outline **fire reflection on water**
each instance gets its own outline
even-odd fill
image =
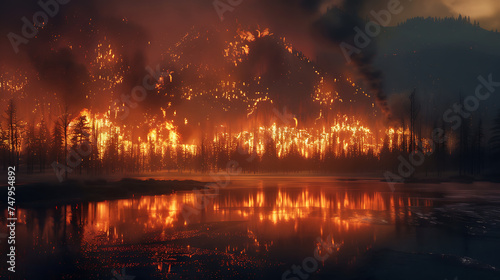
[[[354,231],[368,225],[372,222],[393,223],[400,217],[411,217],[410,207],[432,207],[432,201],[395,194],[372,191],[335,191],[303,189],[288,189],[284,188],[268,189],[259,188],[243,192],[226,191],[210,200],[208,206],[201,211],[200,215],[190,217],[190,223],[207,223],[216,222],[247,221],[250,227],[262,227],[269,225],[284,227],[288,224],[293,225],[293,232],[298,233],[301,220],[314,219],[320,234],[323,234],[326,227],[342,232]],[[35,225],[31,230],[33,234],[42,237],[37,242],[49,243],[61,234],[59,231],[75,222],[82,225],[83,239],[91,243],[96,235],[103,234],[115,242],[123,242],[144,233],[159,231],[164,237],[166,229],[175,229],[189,226],[182,214],[183,205],[194,207],[197,196],[191,192],[181,192],[173,195],[147,196],[138,198],[90,203],[83,205],[57,207],[48,211],[43,222],[38,221],[41,215],[28,214],[26,210],[19,210],[20,224],[26,224],[26,219],[36,219]]]
[[[328,262],[353,264],[358,256],[371,248],[379,239],[388,238],[398,224],[410,224],[414,208],[427,209],[432,207],[432,201],[402,193],[379,192],[374,190],[321,188],[314,186],[295,188],[277,186],[240,189],[224,189],[216,196],[212,196],[207,206],[197,215],[191,215],[187,222],[182,213],[185,205],[195,207],[196,194],[192,192],[179,192],[171,195],[147,196],[130,199],[86,203],[34,210],[18,209],[17,237],[22,241],[18,247],[20,256],[41,252],[51,257],[65,251],[64,247],[79,253],[84,270],[95,271],[100,269],[133,263],[137,266],[153,266],[159,278],[172,273],[184,273],[193,269],[202,274],[211,271],[210,265],[214,259],[244,270],[269,267],[270,263],[296,262],[295,257],[302,259],[313,252],[318,237],[335,245],[338,254],[329,258]],[[126,261],[118,261],[123,254],[127,256]],[[96,267],[87,267],[88,263],[98,263]],[[341,258],[342,254],[349,256]]]

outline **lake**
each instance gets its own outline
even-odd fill
[[[205,197],[206,207],[196,210],[197,195],[193,192],[180,192],[170,195],[152,196],[43,208],[18,210],[16,279],[235,279],[461,279],[500,279],[500,186],[488,183],[460,184],[407,184],[393,192],[386,183],[370,179],[356,180],[327,177],[238,177],[229,186]],[[3,252],[7,251],[6,242],[1,242]],[[1,275],[9,275],[3,269]]]

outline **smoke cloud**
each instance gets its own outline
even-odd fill
[[[9,1],[2,4],[0,33],[5,37],[0,43],[0,58],[6,69],[27,69],[26,73],[36,73],[29,81],[40,86],[35,95],[59,96],[55,103],[70,103],[101,108],[123,93],[129,94],[132,88],[141,84],[146,73],[145,66],[153,67],[160,63],[163,69],[170,66],[165,53],[189,31],[205,29],[219,31],[241,26],[254,26],[269,27],[273,33],[282,35],[297,49],[313,60],[328,57],[317,61],[328,72],[350,71],[342,57],[339,46],[341,42],[351,43],[355,34],[354,27],[364,27],[367,10],[387,5],[387,1],[343,0],[279,0],[273,1],[245,0],[231,11],[226,11],[222,22],[210,1],[195,0],[175,2],[156,0],[139,2],[130,0],[90,1],[72,1],[59,6],[59,11],[48,19],[48,23],[38,30],[38,35],[19,47],[20,52],[16,55],[6,35],[11,32],[21,35],[23,24],[22,17],[32,20],[35,13],[42,10],[36,1]],[[122,59],[115,69],[125,69],[121,85],[116,90],[96,93],[90,84],[94,51],[98,43],[103,41],[108,42]],[[381,111],[388,112],[386,96],[383,90],[383,74],[371,64],[377,52],[372,45],[352,57],[354,66],[378,101]],[[202,47],[202,51],[193,51],[199,58],[218,67],[221,62],[215,59],[220,53],[220,46],[229,39],[219,33],[214,32],[214,41]],[[149,93],[147,100],[140,104],[145,107],[158,107],[166,98]],[[277,62],[283,61],[272,53],[266,54],[265,49],[256,49],[252,55],[266,57],[274,56]],[[445,0],[439,7],[444,16],[451,12]],[[270,62],[269,70],[279,74],[284,71]],[[174,75],[176,84],[181,79],[189,80],[197,77],[182,77]],[[412,3],[412,13],[418,13],[419,8]],[[302,100],[294,97],[293,102]],[[48,0],[43,3],[57,1]]]

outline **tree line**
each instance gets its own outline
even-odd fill
[[[105,131],[110,135],[105,147],[99,147],[98,137],[103,131],[84,116],[80,116],[70,125],[73,120],[67,110],[51,124],[43,118],[26,122],[18,118],[16,104],[13,99],[9,101],[0,124],[0,159],[3,169],[13,165],[28,174],[54,172],[54,163],[69,167],[64,170],[64,178],[76,174],[100,175],[118,173],[138,173],[165,170],[175,170],[179,172],[214,172],[225,170],[229,161],[236,161],[243,171],[251,173],[288,172],[344,173],[349,172],[378,172],[382,170],[393,170],[397,168],[399,157],[404,157],[419,149],[429,151],[431,135],[425,135],[422,122],[418,122],[420,109],[412,98],[409,121],[403,118],[400,123],[403,135],[394,133],[391,140],[386,134],[380,152],[371,149],[363,152],[361,139],[351,139],[354,143],[345,149],[335,141],[330,142],[324,151],[316,150],[307,158],[302,155],[294,143],[285,154],[278,156],[275,140],[269,135],[263,136],[265,145],[263,153],[258,155],[256,151],[246,149],[229,137],[220,137],[215,141],[202,139],[193,154],[182,145],[164,146],[149,139],[147,149],[139,143],[133,143],[128,148],[116,130]],[[422,173],[440,175],[447,173],[476,176],[487,173],[498,173],[500,149],[500,113],[495,120],[490,139],[485,139],[482,121],[474,122],[472,118],[466,119],[458,131],[453,131],[444,124],[433,124],[443,129],[447,141],[433,144],[432,151],[418,171]],[[70,166],[68,162],[77,162]]]

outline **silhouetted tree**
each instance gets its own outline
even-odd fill
[[[494,167],[492,168],[498,168],[498,166],[500,162],[500,111],[497,116],[494,120],[491,137],[489,141],[490,155],[490,159]]]
[[[416,134],[415,136],[416,125],[416,121],[418,116],[420,112],[420,106],[416,100],[415,101],[416,95],[416,89],[411,93],[410,98],[410,135],[409,152],[413,152],[415,149],[415,142]]]
[[[33,122],[32,122],[27,125],[27,131],[25,135],[24,144],[24,156],[27,168],[27,173],[29,174],[33,173],[34,166],[36,154],[36,144],[35,127]]]
[[[64,147],[65,143],[62,128],[60,121],[55,121],[55,122],[52,134],[51,145],[51,161],[62,163],[65,161],[64,152]]]
[[[266,149],[265,150],[262,156],[261,167],[262,167],[262,171],[267,172],[273,172],[277,170],[277,166],[278,160],[275,142],[270,135],[266,135],[266,141],[264,149]]]
[[[60,116],[60,122],[62,134],[63,135],[64,147],[63,151],[64,153],[64,161],[67,161],[68,153],[68,145],[69,129],[69,125],[71,122],[71,116],[68,110],[68,108],[66,105],[64,113]],[[68,173],[66,168],[65,173],[65,179],[67,179]]]
[[[90,128],[86,116],[79,116],[72,130],[71,134],[71,138],[72,150],[77,153],[78,153],[81,158],[81,163],[78,168],[81,175],[83,165],[85,164],[88,159],[90,154],[87,154],[87,152],[90,152]]]
[[[389,148],[389,137],[387,134],[384,138],[383,144],[380,153],[380,160],[384,168],[388,168],[392,164],[391,160],[392,156],[392,154]]]
[[[6,170],[8,166],[9,151],[8,144],[8,131],[4,130],[2,127],[1,121],[0,123],[0,157],[3,165],[3,169]]]
[[[6,117],[8,126],[9,148],[9,165],[14,165],[18,167],[19,163],[20,147],[21,143],[19,139],[20,137],[20,129],[17,117],[17,111],[16,104],[12,98],[9,102],[6,112]]]
[[[483,129],[482,120],[480,119],[474,138],[474,144],[473,149],[474,149],[473,153],[474,159],[473,165],[474,173],[479,174],[481,173],[483,166],[483,140],[484,136]]]
[[[49,141],[48,141],[50,137],[46,122],[45,121],[44,117],[42,117],[39,126],[37,136],[37,150],[38,157],[39,171],[42,172],[45,168],[47,163],[48,155],[50,148]]]

